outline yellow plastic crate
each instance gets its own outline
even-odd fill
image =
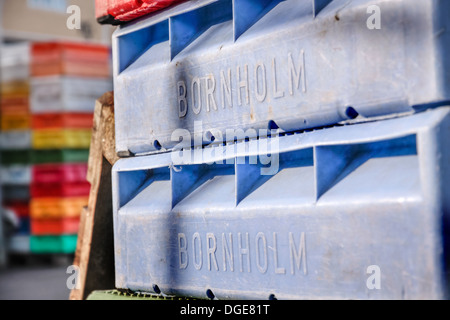
[[[30,116],[27,114],[21,114],[19,113],[15,114],[11,114],[7,113],[9,114],[3,114],[2,113],[0,126],[2,131],[19,130],[26,130],[30,128]]]
[[[36,149],[51,149],[74,148],[80,149],[89,148],[91,139],[91,129],[42,129],[33,131],[32,136],[32,147]]]
[[[72,197],[70,198],[35,198],[31,199],[30,204],[30,215],[32,219],[43,219],[66,218],[75,218],[80,216],[83,207],[88,205],[88,197]]]

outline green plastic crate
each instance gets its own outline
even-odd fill
[[[30,236],[30,249],[32,253],[39,254],[48,254],[57,253],[70,254],[75,252],[77,243],[77,235],[63,235],[59,236]]]
[[[5,165],[10,165],[19,164],[24,165],[31,164],[32,158],[32,150],[5,150],[1,151],[1,163]]]
[[[23,165],[30,164],[59,163],[66,163],[87,162],[89,157],[89,149],[56,149],[52,150],[5,150],[1,151],[1,163],[5,165],[10,165],[19,164]]]
[[[80,162],[87,162],[89,157],[89,149],[62,149],[56,150],[33,150],[32,162],[35,164],[54,163],[64,163],[71,162],[69,163]]]

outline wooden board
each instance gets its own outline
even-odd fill
[[[115,150],[114,105],[113,93],[109,92],[96,101],[88,166],[87,179],[91,185],[88,205],[82,212],[78,237],[77,249],[75,254],[74,265],[79,267],[78,288],[71,291],[70,300],[84,300],[93,291],[115,288],[113,230],[112,196],[111,181],[111,168],[118,159]]]

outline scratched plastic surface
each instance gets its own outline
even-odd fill
[[[180,141],[180,135],[171,137],[175,129],[187,130],[182,132],[184,140],[191,138],[193,144],[208,144],[210,139],[232,141],[234,137],[225,135],[227,129],[241,129],[250,137],[258,135],[257,130],[278,127],[285,131],[314,128],[337,123],[357,116],[370,117],[421,110],[450,100],[450,1],[416,0],[380,1],[368,0],[288,0],[284,1],[238,0],[204,0],[186,2],[152,16],[120,27],[113,36],[113,47],[117,152],[125,155],[134,154],[141,155],[173,148]],[[381,29],[374,29],[377,10],[374,5],[381,10]],[[195,121],[202,121],[202,127],[196,130]],[[194,140],[194,134],[203,134],[203,139]]]
[[[250,146],[251,142],[200,149],[202,160],[190,160],[182,154],[167,153],[119,160],[113,168],[113,189],[116,287],[144,292],[161,292],[168,295],[207,298],[213,295],[219,299],[267,299],[271,297],[281,299],[448,299],[449,234],[450,192],[450,107],[443,107],[418,114],[380,121],[340,126],[260,140],[257,153]],[[367,273],[374,264],[381,269],[381,290],[371,290],[367,284],[373,271]],[[268,162],[267,153],[272,155]]]

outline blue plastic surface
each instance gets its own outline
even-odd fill
[[[30,227],[30,218],[20,218],[19,222],[20,221],[18,229],[16,233],[18,234],[16,235],[29,235],[30,233],[31,228]]]
[[[384,115],[416,111],[445,104],[450,98],[450,2],[431,0],[398,0],[394,1],[370,0],[219,0],[196,0],[186,2],[164,11],[120,27],[113,36],[116,127],[116,142],[119,155],[143,155],[172,149],[179,142],[179,136],[171,136],[176,129],[186,129],[190,134],[191,143],[195,145],[207,144],[213,136],[217,140],[233,141],[233,137],[225,135],[227,129],[243,129],[249,137],[258,136],[258,129],[278,128],[286,132],[335,124],[358,116],[368,118]],[[195,123],[201,121],[202,127],[196,131]],[[201,133],[203,139],[193,139]]]
[[[356,121],[346,125],[225,145],[118,160],[113,169],[113,191],[116,279],[116,287],[135,291],[204,298],[214,296],[219,299],[269,299],[439,299],[448,298],[450,211],[450,107],[442,107],[417,114],[369,122]],[[257,150],[251,147],[257,142]]]

